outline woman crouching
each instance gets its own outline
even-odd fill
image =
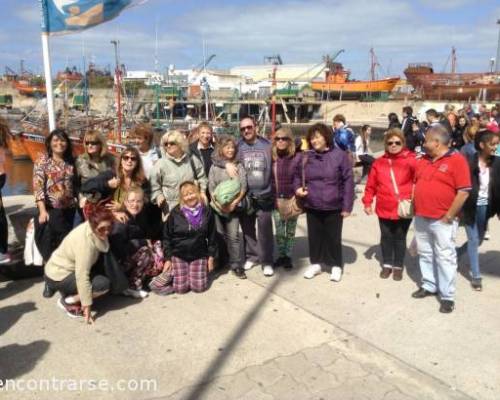
[[[87,323],[93,323],[91,308],[94,299],[103,295],[109,291],[110,283],[108,278],[100,274],[93,268],[101,252],[106,253],[109,249],[108,235],[111,231],[113,223],[113,215],[103,204],[99,204],[88,214],[88,220],[71,231],[64,239],[60,245],[52,254],[45,267],[45,280],[50,290],[61,292],[61,297],[58,301],[59,307],[63,309],[67,315],[74,318],[83,317]]]
[[[172,278],[166,287],[160,289],[154,286],[150,286],[154,292],[161,294],[178,293],[185,293],[191,290],[195,292],[204,292],[208,286],[208,272],[213,271],[214,257],[216,253],[216,229],[214,216],[209,207],[205,206],[198,186],[192,180],[180,184],[180,203],[172,209],[164,226],[163,235],[163,247],[165,259],[163,275],[168,272]]]

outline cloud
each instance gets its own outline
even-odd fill
[[[421,4],[427,7],[439,10],[448,10],[461,8],[469,5],[475,7],[480,6],[484,4],[491,3],[491,0],[420,0]]]
[[[345,49],[339,60],[352,70],[354,78],[363,79],[368,76],[370,47],[374,47],[380,62],[385,68],[385,72],[401,74],[408,62],[434,62],[437,71],[443,68],[452,46],[456,46],[459,58],[458,63],[460,70],[486,70],[490,57],[495,55],[498,31],[495,16],[500,14],[500,9],[487,0],[479,0],[483,6],[480,13],[469,13],[458,19],[455,12],[432,13],[436,18],[429,18],[429,10],[421,7],[446,7],[458,10],[472,4],[472,0],[419,1],[387,0],[352,0],[348,2],[337,0],[281,0],[272,3],[264,0],[244,1],[215,0],[208,2],[165,2],[161,0],[129,11],[113,21],[81,33],[51,38],[53,62],[56,69],[68,64],[81,65],[83,43],[86,56],[92,56],[98,65],[114,64],[114,55],[110,39],[120,40],[120,57],[129,69],[152,69],[154,65],[155,41],[155,20],[159,21],[158,55],[161,65],[191,66],[199,63],[203,57],[202,42],[205,41],[207,54],[217,54],[212,66],[227,67],[246,64],[261,64],[264,56],[280,53],[286,63],[319,63],[323,55],[332,53],[341,48]],[[22,35],[2,46],[2,51],[9,56],[7,63],[16,52],[33,64],[41,63],[38,24],[38,7],[21,8],[14,14],[25,22]],[[20,32],[19,26],[0,27],[0,42],[3,36]]]
[[[28,6],[24,6],[18,7],[14,10],[14,15],[18,18],[25,22],[30,23],[34,23],[34,22],[39,24],[41,20],[40,11],[38,5],[32,5]]]

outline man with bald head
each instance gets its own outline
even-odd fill
[[[457,260],[455,248],[455,235],[458,224],[456,218],[469,194],[471,184],[468,163],[462,155],[449,148],[450,138],[448,131],[441,125],[437,124],[430,127],[426,134],[424,146],[427,154],[417,163],[415,192],[414,196],[415,206],[415,232],[419,257],[419,264],[422,276],[421,287],[411,295],[416,299],[438,294],[441,302],[440,313],[451,313],[454,308],[457,268]]]

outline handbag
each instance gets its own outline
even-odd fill
[[[276,208],[283,220],[287,220],[291,218],[297,217],[302,214],[304,210],[301,199],[297,198],[295,195],[288,199],[282,198],[277,198],[276,203]],[[307,158],[305,155],[302,159],[302,187],[305,187],[305,169],[304,169]],[[279,192],[278,187],[277,167],[277,163],[275,163],[274,168],[274,174],[275,180],[276,192]]]
[[[413,219],[414,213],[413,194],[411,199],[400,199],[400,196],[393,169],[392,166],[392,160],[389,159],[390,169],[391,180],[393,185],[396,196],[398,202],[397,213],[400,218],[407,219]]]

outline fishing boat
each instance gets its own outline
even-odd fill
[[[312,81],[311,86],[312,90],[320,93],[322,98],[327,98],[338,97],[340,100],[345,99],[354,99],[378,97],[382,98],[387,96],[393,89],[400,80],[399,76],[388,77],[381,79],[376,79],[375,69],[378,64],[372,48],[370,51],[372,57],[371,66],[371,80],[350,80],[350,71],[345,69],[341,63],[335,62],[328,57],[325,60],[326,65],[325,80],[321,81]]]
[[[30,158],[28,152],[25,147],[21,138],[21,134],[18,132],[12,131],[6,135],[7,140],[7,144],[12,157],[15,160],[21,160]]]
[[[485,101],[495,101],[500,99],[500,73],[487,72],[457,73],[456,68],[457,62],[456,49],[452,47],[451,58],[451,72],[435,73],[431,63],[410,63],[404,71],[408,81],[416,91],[416,95],[423,99],[442,100],[468,100],[479,99]]]
[[[28,80],[22,79],[24,80],[18,80],[13,82],[13,86],[21,95],[30,96],[46,96],[46,89],[44,84],[32,80]]]
[[[22,143],[26,149],[30,159],[34,162],[40,157],[40,155],[46,152],[45,143],[46,136],[41,134],[24,132],[20,135]],[[73,155],[76,157],[84,152],[83,138],[73,136],[69,136],[73,149]],[[124,144],[115,143],[111,141],[107,143],[107,148],[108,152],[116,156],[120,154],[124,150],[125,146]]]

